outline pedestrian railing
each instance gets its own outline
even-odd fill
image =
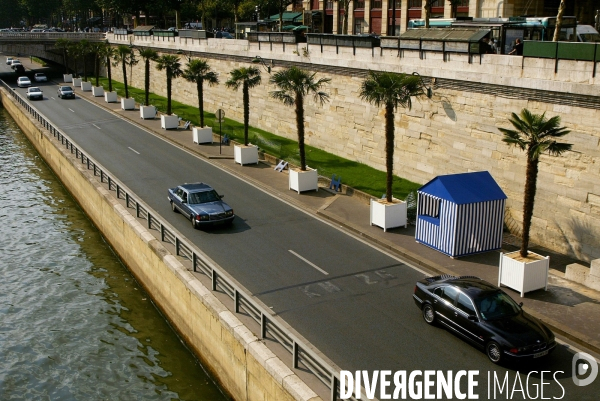
[[[178,232],[163,220],[134,194],[97,162],[86,154],[80,147],[59,129],[52,124],[47,118],[30,105],[28,101],[1,79],[0,83],[24,109],[32,115],[53,137],[91,171],[95,177],[99,177],[101,183],[105,183],[110,191],[115,191],[116,199],[124,200],[127,209],[133,209],[136,217],[144,219],[148,229],[159,231],[161,241],[174,245],[176,255],[191,261],[194,272],[202,273],[211,279],[211,290],[225,292],[233,301],[233,309],[235,313],[244,312],[260,325],[260,338],[264,339],[269,336],[278,342],[292,354],[292,366],[295,370],[301,363],[331,390],[331,401],[335,401],[339,392],[339,368],[334,368],[332,363],[326,361],[320,356],[306,343],[291,332],[277,317],[273,316],[273,312],[265,309],[253,300],[252,296],[236,285],[220,267],[215,266],[212,262],[206,259],[203,254],[196,252],[193,246],[179,236]]]

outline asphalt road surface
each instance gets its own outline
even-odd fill
[[[481,399],[532,399],[597,400],[600,388],[600,378],[587,388],[574,385],[571,372],[573,351],[560,344],[550,358],[499,367],[492,364],[482,352],[445,330],[426,325],[412,299],[414,283],[424,275],[399,259],[391,256],[275,198],[204,160],[194,156],[94,105],[78,97],[74,100],[63,100],[56,97],[57,83],[35,84],[44,90],[44,100],[31,102],[35,107],[177,229],[342,369],[353,371],[406,371],[408,375],[417,370],[453,371],[478,371],[474,393]],[[167,200],[167,188],[186,182],[203,181],[213,186],[234,209],[237,216],[232,227],[194,231],[189,220],[180,214],[173,213]],[[8,73],[0,77],[15,87],[17,77]],[[462,378],[460,391],[466,393],[468,379]],[[9,71],[2,57],[0,71]],[[418,399],[418,394],[407,393],[408,398]],[[24,96],[26,89],[15,89]],[[455,400],[461,395],[454,393]]]

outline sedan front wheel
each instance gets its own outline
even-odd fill
[[[190,217],[192,226],[194,229],[197,227],[195,219],[195,216],[191,215]]]

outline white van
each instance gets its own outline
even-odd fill
[[[600,42],[600,33],[590,25],[578,25],[576,29],[577,35],[577,42]]]

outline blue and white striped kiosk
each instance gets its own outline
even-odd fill
[[[438,176],[418,190],[416,229],[416,241],[435,249],[453,258],[500,249],[502,244],[503,225],[506,196],[488,171],[476,172]]]

